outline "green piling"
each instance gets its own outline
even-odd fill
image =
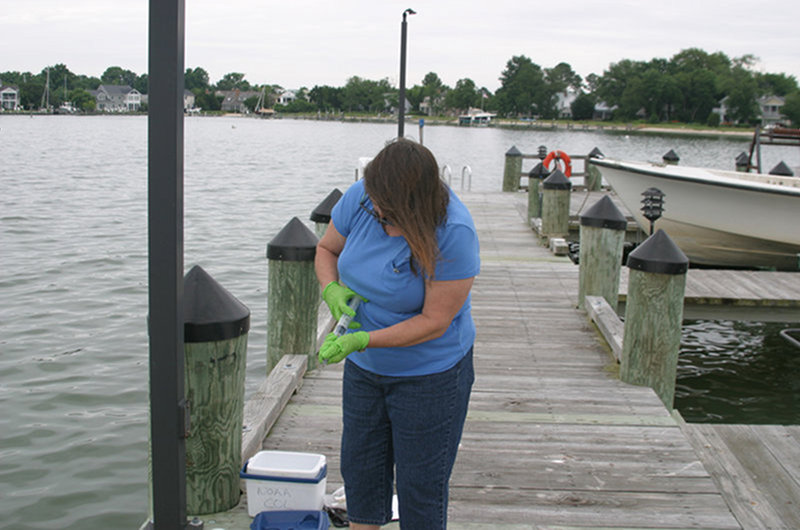
[[[689,260],[663,230],[659,230],[634,250],[628,257],[629,279],[620,374],[621,379],[625,382],[652,387],[669,410],[673,409],[677,363],[680,346],[686,276]]]
[[[528,174],[528,222],[530,223],[532,218],[538,218],[542,216],[541,193],[540,189],[542,181],[550,174],[540,161]]]
[[[569,215],[570,197],[572,184],[560,170],[556,169],[542,183],[542,235],[549,238],[556,237],[566,237],[569,233]]]
[[[579,286],[578,306],[583,308],[585,296],[601,296],[606,299],[612,309],[616,310],[618,303],[620,273],[627,220],[608,195],[604,195],[601,199],[580,216]]]
[[[522,171],[522,154],[514,145],[505,153],[505,161],[503,183],[502,191],[507,192],[514,192],[519,190],[519,183]]]
[[[250,322],[250,311],[212,278],[200,266],[194,266],[184,278],[184,314],[185,389],[189,412],[189,431],[186,440],[186,475],[187,513],[194,515],[222,512],[234,508],[240,501],[240,475],[247,341]]]
[[[267,375],[285,354],[307,354],[309,370],[317,365],[316,346],[317,320],[320,292],[314,268],[314,261],[318,239],[296,216],[279,232],[267,246],[268,271],[267,344]]]

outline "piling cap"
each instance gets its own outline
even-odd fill
[[[184,342],[190,343],[211,342],[226,340],[238,337],[248,332],[250,325],[250,313],[249,309],[211,277],[204,269],[196,265],[184,276]]]
[[[600,149],[596,147],[589,153],[588,157],[591,158],[604,158],[604,154],[599,150]]]
[[[681,250],[663,230],[659,229],[628,255],[627,267],[639,271],[675,275],[684,274],[688,271],[689,260]]]
[[[267,258],[271,260],[286,261],[314,261],[318,239],[296,216],[268,243],[266,254]]]
[[[587,210],[584,214],[580,216],[580,222],[581,226],[604,228],[616,230],[625,230],[627,227],[627,220],[619,209],[610,198],[607,194],[603,197]]]
[[[540,162],[530,170],[528,174],[529,178],[535,178],[544,179],[548,174],[549,176],[549,171],[545,168],[541,162]]]
[[[513,146],[506,152],[506,156],[522,156],[522,153],[515,147],[517,146]]]
[[[746,166],[749,164],[749,157],[747,153],[743,151],[737,156],[735,160],[735,164],[737,167],[741,167]]]
[[[542,183],[543,189],[556,190],[570,190],[572,186],[571,182],[569,180],[560,169],[556,169]]]
[[[341,191],[337,188],[332,191],[311,213],[310,220],[319,223],[329,223],[331,218],[331,211],[335,205],[343,195]]]
[[[794,176],[794,174],[790,168],[785,164],[786,163],[782,161],[772,169],[768,174],[779,176]]]
[[[680,160],[679,156],[676,154],[674,150],[671,149],[661,158],[665,161],[676,162]]]

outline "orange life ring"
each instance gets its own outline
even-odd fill
[[[571,160],[569,156],[564,152],[559,150],[555,150],[550,152],[546,157],[543,162],[544,167],[549,169],[549,165],[551,161],[555,160],[563,162],[565,166],[564,173],[566,177],[570,177],[572,168],[571,165]]]

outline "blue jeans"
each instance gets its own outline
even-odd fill
[[[382,525],[390,521],[395,470],[401,528],[417,530],[446,528],[449,480],[463,429],[472,384],[474,380],[472,347],[462,360],[445,372],[423,376],[403,377],[381,376],[362,369],[351,362],[346,362],[343,380],[343,429],[341,453],[341,469],[345,484],[348,518],[355,523]]]

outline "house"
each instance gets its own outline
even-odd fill
[[[238,90],[226,91],[217,91],[216,96],[222,96],[223,100],[221,104],[221,110],[225,112],[247,113],[248,109],[245,104],[245,101],[252,97],[258,98],[261,93],[258,91],[242,91]]]
[[[16,110],[20,107],[19,90],[17,86],[6,86],[0,85],[0,109],[5,110]]]
[[[602,101],[598,101],[594,107],[593,120],[596,121],[602,121],[609,120],[613,118],[614,111],[616,111],[618,107],[617,105],[610,106],[606,103]]]
[[[277,103],[281,105],[286,105],[296,100],[298,95],[293,91],[288,90],[284,90],[278,95]]]
[[[757,102],[760,110],[762,125],[769,125],[783,121],[786,118],[781,114],[781,110],[785,102],[785,98],[779,96],[771,95],[758,98]]]
[[[95,98],[96,102],[96,110],[104,112],[131,112],[140,110],[142,102],[142,96],[140,92],[127,85],[100,85],[98,89],[90,92]]]
[[[183,105],[184,111],[188,111],[195,108],[195,94],[188,90],[184,90],[183,101]]]
[[[559,119],[572,119],[572,114],[571,105],[577,97],[578,93],[573,90],[568,89],[557,94],[556,110],[556,114]]]

